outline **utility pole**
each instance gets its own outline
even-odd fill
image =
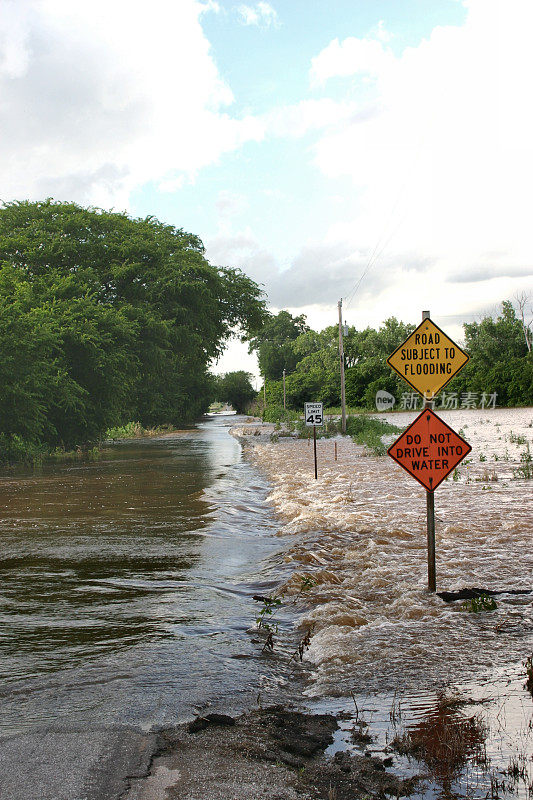
[[[286,371],[284,367],[283,372],[283,403],[284,411],[286,408],[286,401],[285,382],[285,377]]]
[[[339,353],[340,361],[341,383],[341,430],[344,435],[346,432],[346,413],[345,390],[344,358],[343,341],[342,310],[342,298],[338,303],[339,325]]]
[[[428,568],[428,588],[430,592],[436,592],[436,571],[435,548],[435,524],[434,501],[434,491],[426,491],[427,521]],[[424,394],[424,408],[430,408],[431,404],[430,400]],[[430,311],[422,311],[422,320],[430,319]]]

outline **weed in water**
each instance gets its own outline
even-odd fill
[[[297,649],[291,658],[292,660],[298,657],[300,662],[302,662],[304,653],[309,649],[311,641],[312,634],[314,629],[314,624],[309,627],[304,636],[299,643]]]
[[[460,608],[461,611],[472,613],[477,613],[485,611],[491,611],[497,609],[497,604],[493,598],[484,594],[477,597],[475,597],[465,601]]]
[[[513,470],[514,479],[526,479],[530,480],[533,479],[533,457],[530,450],[529,444],[528,442],[526,450],[521,453],[520,458],[520,466]]]
[[[527,440],[526,440],[525,436],[517,434],[514,434],[512,430],[511,429],[509,436],[509,442],[514,444],[525,445]]]
[[[460,476],[460,472],[458,468],[456,467],[453,472],[452,477],[453,481],[456,482],[458,481]]]
[[[479,476],[474,479],[478,482],[487,483],[494,482],[498,482],[498,476],[494,469],[490,470],[484,469],[480,476]]]
[[[275,615],[282,605],[284,595],[281,591],[279,594],[270,596],[256,595],[253,596],[254,601],[263,603],[256,617],[256,624],[258,629],[267,635],[263,647],[263,651],[268,650],[273,651],[275,643],[274,637],[278,635],[279,631],[279,626],[274,619]],[[297,656],[302,662],[304,653],[310,646],[311,637],[314,626],[310,626],[303,637],[291,659],[291,660]],[[309,575],[303,575],[298,590],[292,601],[294,604],[303,592],[307,591],[316,585],[316,581]]]
[[[479,461],[481,462],[485,462],[487,459],[486,455],[482,453],[481,453],[479,457]]]
[[[533,654],[529,657],[528,657],[524,663],[524,666],[526,670],[526,676],[527,680],[526,681],[525,688],[533,695]]]
[[[380,456],[385,456],[387,449],[382,440],[382,436],[390,434],[399,434],[401,429],[387,422],[364,415],[349,416],[346,423],[346,431],[356,443],[365,445],[371,453]]]
[[[303,576],[301,580],[300,592],[306,591],[310,589],[316,585],[316,581],[310,576]]]

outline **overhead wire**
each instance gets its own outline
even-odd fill
[[[385,226],[372,251],[361,274],[357,280],[353,288],[345,298],[345,308],[349,307],[355,297],[360,286],[363,280],[368,273],[375,265],[398,229],[400,223],[405,217],[406,212],[388,235],[387,235],[390,225],[393,220],[398,206],[412,177],[412,174],[419,157],[424,137],[421,137],[412,162],[409,168],[404,180],[401,185]],[[382,243],[386,236],[386,240]]]

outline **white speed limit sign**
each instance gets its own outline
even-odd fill
[[[305,425],[310,427],[323,425],[323,403],[304,403],[304,409]]]

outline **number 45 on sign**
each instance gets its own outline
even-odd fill
[[[306,426],[323,426],[323,403],[304,403],[304,413]]]

